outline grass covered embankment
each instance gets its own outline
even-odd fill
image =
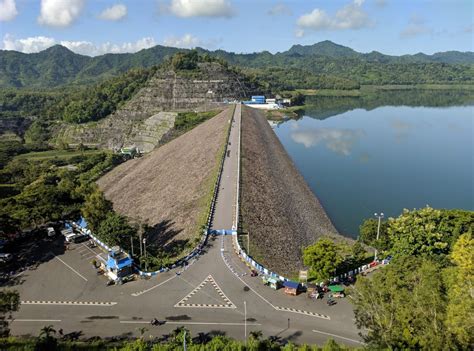
[[[115,211],[136,221],[143,222],[152,228],[147,233],[147,248],[152,252],[165,248],[168,253],[178,256],[195,245],[195,241],[199,238],[203,215],[207,210],[210,192],[213,188],[220,156],[222,152],[233,108],[229,108],[216,116],[139,159],[130,160],[111,171],[98,181],[99,186],[104,193],[107,199],[111,200]]]
[[[313,243],[319,238],[327,236],[339,241],[349,240],[338,234],[321,205],[297,169],[267,122],[264,112],[243,106],[242,111],[242,142],[241,205],[242,229],[245,233],[250,232],[250,254],[263,265],[279,273],[292,276],[296,274],[299,269],[303,268],[302,259],[302,248]]]

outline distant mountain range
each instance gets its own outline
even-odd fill
[[[430,65],[431,70],[448,72],[440,77],[440,81],[474,81],[474,52],[447,51],[428,55],[421,53],[413,55],[391,56],[374,51],[370,53],[360,53],[350,48],[326,40],[312,45],[294,45],[288,51],[272,54],[266,51],[248,54],[237,54],[222,50],[210,51],[200,48],[195,49],[201,53],[221,57],[230,63],[244,68],[267,69],[271,67],[304,70],[316,75],[330,74],[335,76],[348,77],[364,84],[372,83],[376,84],[390,82],[390,80],[377,80],[371,81],[369,76],[358,78],[353,71],[349,71],[347,65],[369,68],[377,71],[386,70],[385,65],[396,65],[400,71],[400,65]],[[109,54],[93,57],[77,54],[62,46],[56,45],[38,53],[26,54],[14,51],[0,50],[0,87],[56,87],[64,85],[93,83],[122,73],[132,68],[141,67],[149,67],[162,63],[164,59],[176,53],[189,50],[158,45],[132,54]],[[418,66],[410,70],[416,75]]]

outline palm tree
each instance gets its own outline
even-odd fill
[[[262,331],[258,330],[259,331],[251,331],[249,334],[250,337],[256,340],[259,340],[263,335]]]
[[[52,334],[55,334],[56,332],[52,325],[47,325],[49,326],[45,326],[40,330],[39,337],[42,339],[50,339],[52,338]]]

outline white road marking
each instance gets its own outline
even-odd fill
[[[165,321],[165,324],[178,325],[217,325],[238,326],[243,326],[246,324],[244,323],[240,323],[218,322],[188,322],[184,321],[182,322],[177,322]],[[148,321],[120,321],[120,323],[125,324],[150,324],[150,322]],[[247,326],[261,326],[261,324],[257,323],[246,323]]]
[[[236,307],[227,297],[211,275],[210,275],[202,282],[188,294],[177,303],[176,303],[174,307],[202,308],[230,308],[235,309]],[[224,304],[203,304],[187,303],[188,300],[205,286],[209,283],[212,285],[219,295],[224,302]]]
[[[84,280],[87,281],[88,281],[88,280],[73,268],[57,256],[56,256],[53,254],[55,257],[56,258],[69,268],[80,277]]]
[[[117,302],[100,302],[78,301],[34,301],[29,300],[25,301],[21,301],[21,305],[61,305],[82,306],[96,306],[109,307],[117,304]]]
[[[61,320],[57,320],[39,319],[13,319],[13,322],[61,322]]]
[[[221,256],[224,262],[230,271],[243,283],[253,292],[274,309],[281,312],[285,312],[296,313],[306,315],[312,317],[322,318],[325,319],[330,320],[329,316],[313,312],[299,310],[292,308],[282,307],[276,306],[274,305],[257,292],[249,285],[237,274],[235,272],[232,268],[228,262],[228,259],[223,255],[225,254],[221,253]],[[222,245],[224,245],[224,237],[222,237]]]
[[[154,286],[144,290],[137,292],[131,294],[131,297],[132,296],[136,297],[148,292],[158,287],[175,278],[178,275],[173,275],[173,276],[162,282]]]
[[[365,343],[361,342],[361,341],[345,337],[330,333],[320,331],[316,330],[312,330],[313,332],[322,334],[338,338],[349,341],[356,343],[362,344],[365,345]]]

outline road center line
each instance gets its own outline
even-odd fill
[[[345,337],[330,333],[320,331],[316,330],[312,330],[313,332],[322,334],[338,338],[349,341],[356,343],[365,345],[365,343],[361,342],[361,341]]]
[[[83,280],[88,281],[86,278],[73,268],[57,256],[53,254],[54,257],[56,258],[70,269],[80,277],[81,277]]]
[[[13,322],[61,322],[61,320],[56,320],[50,319],[52,320],[46,319],[13,319]]]
[[[187,322],[185,321],[181,322],[177,322],[165,321],[165,324],[176,325],[217,325],[238,326],[243,326],[246,324],[244,323],[240,323],[218,322]],[[120,321],[121,324],[150,324],[150,322],[148,321]],[[246,323],[247,326],[261,326],[261,324],[257,323]]]

